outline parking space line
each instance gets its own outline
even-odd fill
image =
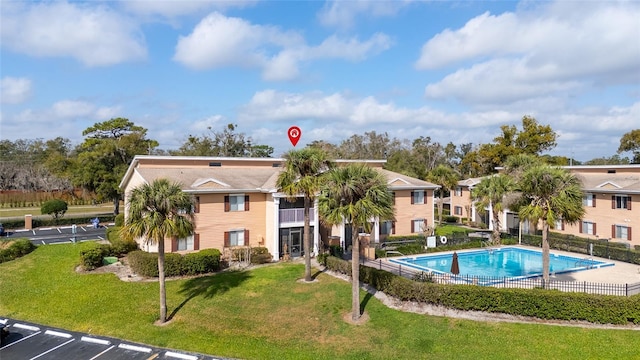
[[[39,228],[39,230],[43,231],[47,230],[51,230],[54,228],[51,227],[47,227],[49,228]]]
[[[66,342],[59,345],[49,350],[29,359],[29,360],[33,360],[43,356],[55,350],[72,342],[76,340],[75,339],[71,339]]]
[[[118,347],[121,348],[128,350],[131,350],[140,352],[151,353],[152,349],[145,347],[137,346],[126,344],[119,344]]]
[[[6,349],[7,348],[13,345],[21,342],[28,339],[41,333],[41,331],[38,331],[34,333],[24,337],[9,344],[5,346],[0,348],[0,350]]]
[[[62,233],[61,229],[59,228],[55,229],[60,233]]]
[[[0,323],[2,323],[3,325],[7,325],[6,324],[8,320],[9,319],[2,319],[1,321],[0,319]]]
[[[105,345],[110,345],[111,343],[110,341],[106,340],[100,339],[84,336],[82,336],[81,341],[98,344]]]
[[[113,345],[103,351],[96,355],[90,359],[88,360],[94,360],[101,356],[102,355],[109,351],[115,347],[115,345]]]

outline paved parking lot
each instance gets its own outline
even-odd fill
[[[44,245],[64,243],[80,242],[92,240],[100,240],[105,239],[105,233],[107,228],[114,224],[107,224],[96,229],[91,225],[81,224],[83,225],[76,225],[75,228],[71,225],[55,227],[38,228],[31,230],[7,230],[7,233],[2,237],[13,238],[27,238],[35,245]]]
[[[10,332],[8,337],[0,343],[0,359],[24,360],[47,359],[82,360],[134,360],[171,359],[194,360],[207,360],[224,359],[217,357],[159,348],[129,342],[113,338],[101,337],[58,329],[40,325],[0,317],[0,322],[6,325]]]

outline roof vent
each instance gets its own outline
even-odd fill
[[[221,167],[222,163],[221,165],[221,162],[210,162],[209,165],[211,167]]]
[[[616,172],[616,170],[614,169],[610,169],[606,172],[610,174],[615,174]]]

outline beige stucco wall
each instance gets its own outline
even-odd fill
[[[622,209],[612,209],[611,202],[611,193],[594,193],[596,200],[596,207],[585,207],[586,212],[583,221],[588,221],[596,224],[596,233],[600,239],[607,239],[612,238],[612,225],[626,226],[631,228],[632,240],[614,238],[611,240],[619,242],[630,243],[632,247],[635,245],[640,245],[640,195],[631,195],[632,201],[632,210]],[[572,234],[578,236],[595,238],[595,235],[580,233],[578,224],[573,225],[565,224],[565,230],[553,229],[557,232],[567,234]]]
[[[472,218],[472,207],[471,209],[472,204],[470,191],[470,187],[461,187],[461,195],[456,196],[455,191],[451,191],[450,197],[451,211],[451,215],[457,216],[463,218]],[[462,208],[462,215],[455,215],[455,207],[458,206]]]
[[[411,233],[411,226],[412,220],[421,219],[425,219],[427,226],[433,226],[434,215],[433,190],[425,190],[425,204],[411,204],[411,190],[395,190],[395,215],[396,219],[395,228],[395,235],[408,235],[417,233],[418,232]]]

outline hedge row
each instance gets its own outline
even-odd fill
[[[31,243],[28,239],[20,239],[16,240],[9,241],[11,244],[5,248],[0,249],[0,263],[10,261],[28,254],[34,250],[37,247]],[[1,241],[4,243],[5,241]]]
[[[173,276],[192,275],[215,272],[220,269],[220,262],[221,252],[216,249],[206,249],[198,252],[190,253],[183,255],[175,253],[165,253],[165,276]],[[148,277],[158,277],[158,254],[141,251],[134,251],[128,254],[128,261],[130,266],[134,272],[140,275]]]
[[[640,324],[640,295],[625,297],[566,292],[554,290],[485,287],[472,285],[449,285],[415,281],[381,270],[364,266],[360,266],[360,280],[389,295],[404,301],[414,301],[457,309],[501,313],[551,320],[582,321],[606,324]],[[350,262],[330,257],[324,262],[329,269],[349,275],[351,270]]]

